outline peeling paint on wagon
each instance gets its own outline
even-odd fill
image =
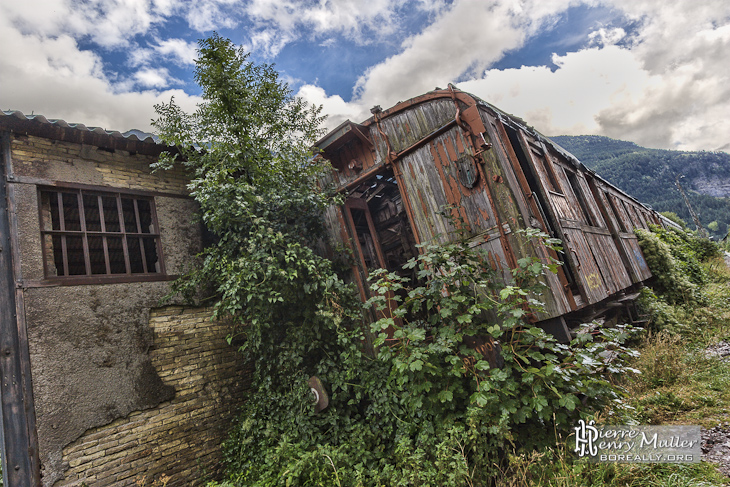
[[[424,94],[385,110],[375,107],[371,118],[356,125],[369,140],[364,141],[345,133],[328,135],[317,145],[336,170],[334,180],[338,189],[373,214],[395,207],[401,208],[398,218],[389,217],[369,230],[351,225],[347,230],[355,245],[367,253],[368,237],[387,243],[383,253],[397,253],[399,244],[406,250],[413,247],[404,236],[402,243],[395,242],[391,234],[404,229],[402,220],[407,220],[421,243],[447,242],[454,229],[451,221],[439,213],[448,204],[451,215],[471,240],[470,246],[483,248],[488,254],[489,266],[503,270],[504,279],[508,280],[517,260],[524,257],[558,257],[555,253],[536,243],[523,241],[515,235],[515,230],[534,227],[562,240],[565,248],[558,274],[545,276],[548,291],[544,295],[546,310],[536,318],[545,321],[565,316],[576,319],[594,314],[603,303],[627,292],[650,277],[632,229],[647,226],[647,222],[663,221],[657,214],[586,168],[574,157],[520,120],[473,96],[451,86]],[[344,166],[352,151],[374,162],[366,172],[354,173]],[[366,288],[367,268],[357,273],[361,290]],[[388,192],[377,189],[384,178],[395,181]]]

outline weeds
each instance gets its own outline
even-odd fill
[[[592,463],[585,459],[574,460],[569,453],[561,445],[530,454],[510,455],[508,466],[501,470],[501,476],[495,487],[573,487],[578,486],[611,487],[703,487],[727,485],[728,479],[716,471],[712,465],[707,463],[691,464],[633,464],[611,463]]]
[[[728,421],[730,405],[730,362],[705,353],[706,348],[721,341],[730,341],[730,272],[723,259],[708,244],[697,242],[696,238],[658,232],[643,240],[650,241],[649,252],[657,251],[653,258],[663,266],[652,271],[658,277],[655,289],[645,288],[639,301],[640,309],[649,316],[648,332],[636,345],[640,355],[629,364],[642,373],[623,377],[620,383],[627,389],[631,410],[619,413],[607,409],[596,415],[598,421],[637,422],[641,424],[699,424],[707,428]],[[498,487],[547,487],[588,486],[621,487],[685,486],[700,487],[730,484],[730,480],[717,471],[712,464],[704,462],[697,464],[642,464],[592,463],[584,459],[576,459],[559,440],[556,446],[527,454],[510,454],[508,464],[502,468]],[[686,268],[691,270],[691,279],[687,278]]]

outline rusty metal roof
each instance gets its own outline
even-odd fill
[[[5,130],[20,134],[31,135],[58,140],[93,145],[100,147],[117,149],[153,155],[169,149],[166,145],[160,143],[156,136],[137,130],[130,130],[126,132],[110,131],[100,127],[91,127],[78,123],[69,123],[61,119],[49,119],[41,115],[27,115],[19,111],[9,110],[0,112],[0,131]]]

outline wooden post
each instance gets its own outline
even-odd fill
[[[1,135],[2,162],[0,166],[0,411],[1,421],[3,481],[5,486],[20,487],[35,487],[40,485],[32,392],[28,390],[30,385],[30,369],[27,340],[20,338],[25,338],[25,330],[20,330],[20,324],[24,324],[24,320],[20,319],[16,291],[16,262],[13,258],[17,237],[13,235],[11,222],[14,218],[10,211],[13,207],[8,188],[8,169],[10,165],[10,134],[6,132]]]

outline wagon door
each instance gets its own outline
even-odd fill
[[[471,238],[471,245],[485,250],[492,266],[506,280],[510,279],[511,274],[504,242],[502,235],[511,231],[508,225],[499,228],[481,164],[476,163],[468,137],[460,127],[455,126],[396,161],[404,182],[405,193],[410,200],[413,221],[422,242],[438,241],[442,243],[454,240],[453,232],[458,229]],[[443,207],[450,207],[450,218],[441,215]]]
[[[582,304],[594,304],[631,285],[631,281],[608,227],[592,194],[582,171],[577,171],[573,166],[550,154],[540,142],[528,136],[520,134],[522,144],[531,161],[548,205],[547,211],[552,214],[557,224],[556,229],[563,241],[566,259],[571,265],[574,282],[586,302]]]

